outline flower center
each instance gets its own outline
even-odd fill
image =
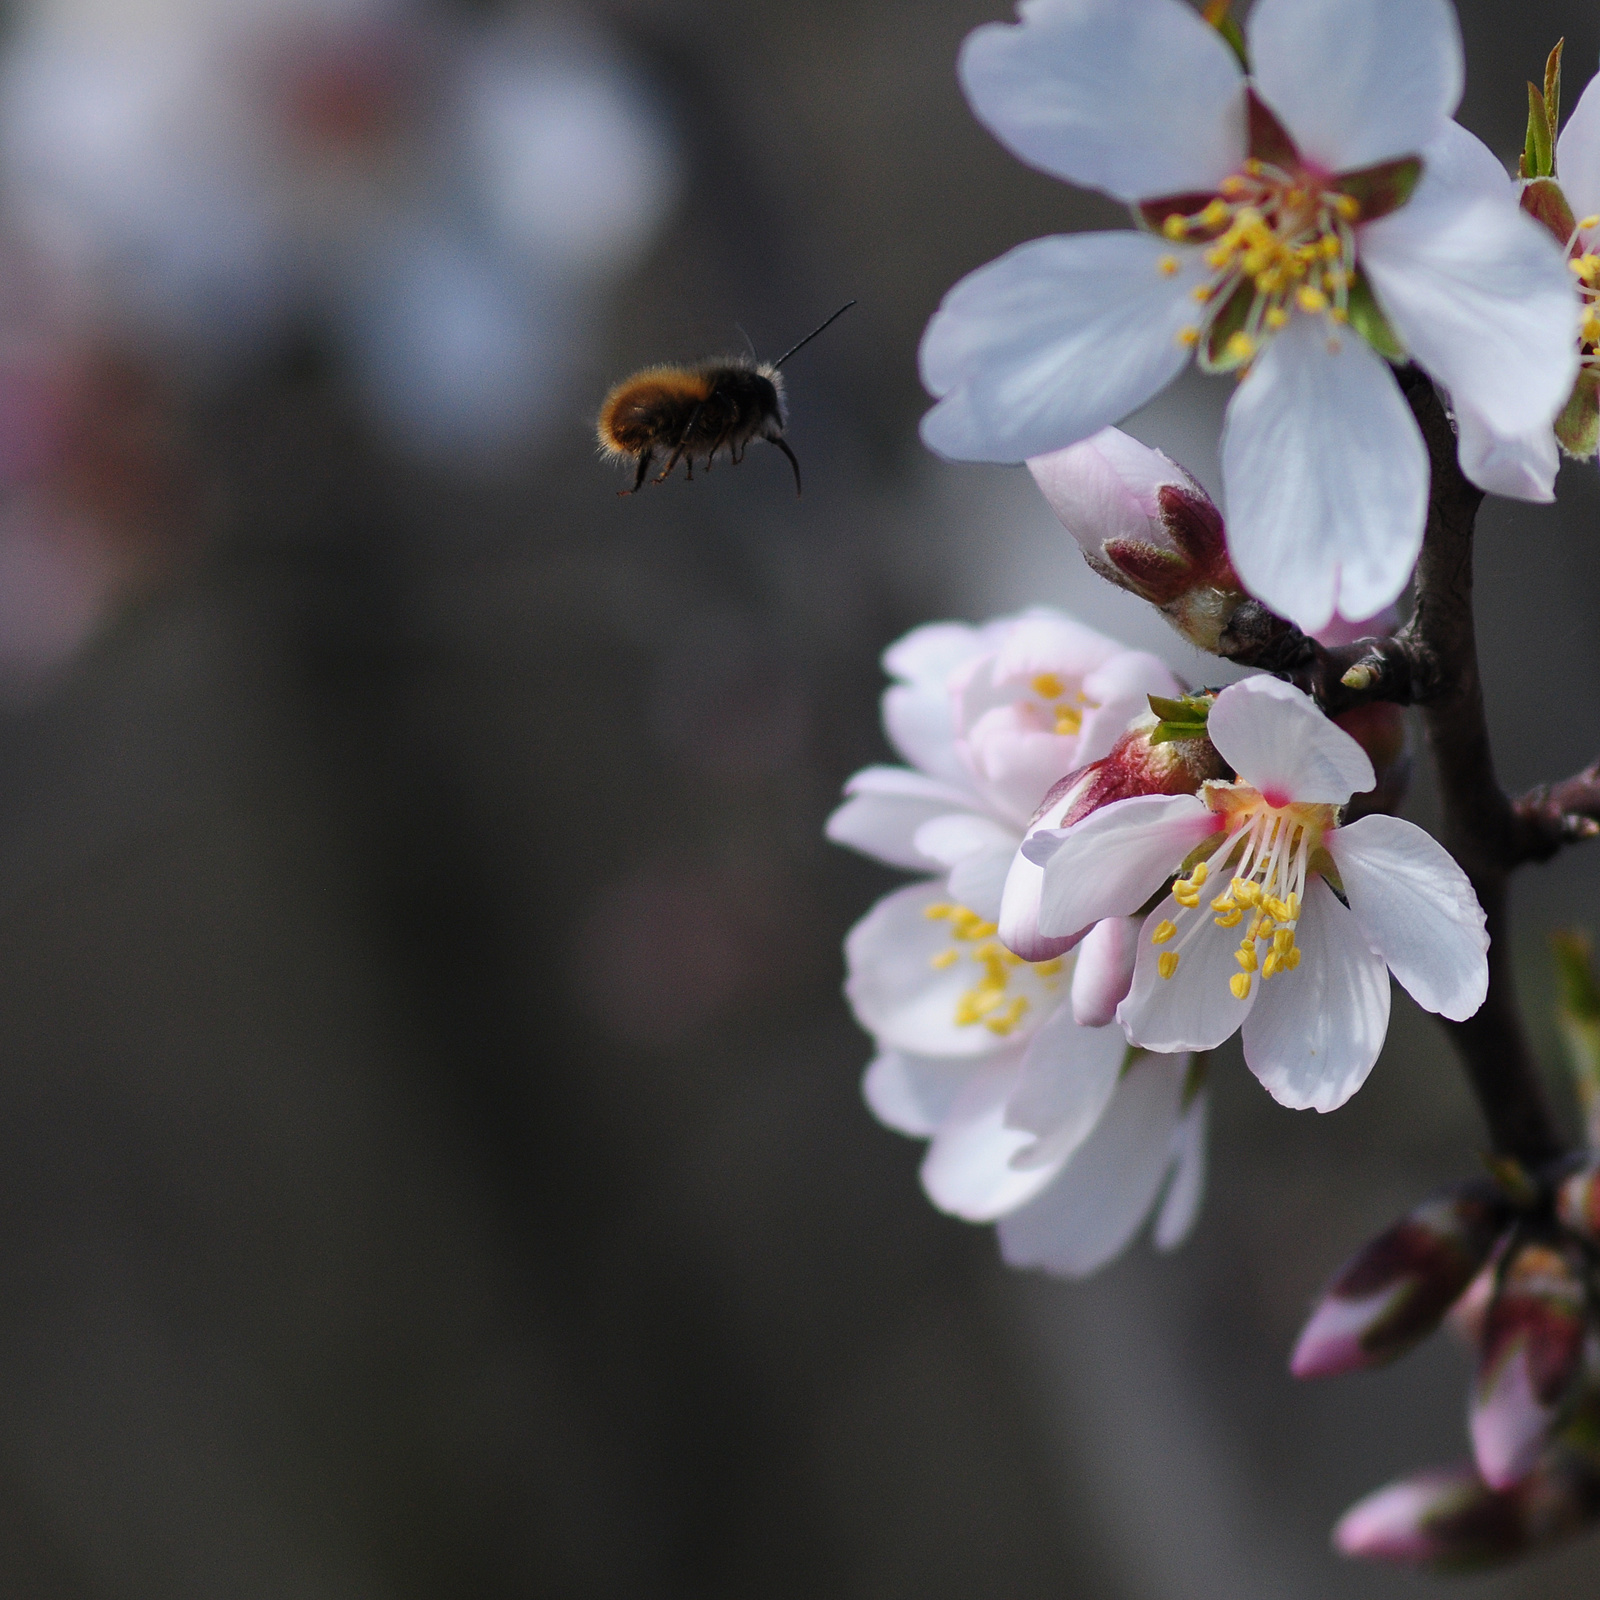
[[[1583,315],[1580,331],[1580,362],[1586,369],[1600,369],[1600,257],[1581,236],[1600,226],[1600,215],[1584,217],[1576,225],[1568,245],[1568,266],[1574,275],[1583,309]]]
[[[1219,193],[1197,212],[1168,214],[1160,228],[1171,242],[1206,246],[1203,259],[1213,276],[1193,290],[1196,300],[1214,310],[1179,333],[1180,343],[1199,345],[1203,326],[1212,328],[1213,357],[1237,366],[1251,359],[1266,336],[1286,326],[1295,310],[1342,324],[1349,321],[1349,294],[1356,277],[1356,244],[1353,226],[1361,212],[1358,201],[1303,170],[1291,171],[1253,157],[1219,186]],[[1181,263],[1170,255],[1159,263],[1163,273],[1176,274]]]
[[[1259,791],[1242,784],[1209,783],[1204,790],[1207,805],[1225,819],[1221,836],[1187,875],[1176,880],[1171,891],[1181,910],[1176,920],[1162,919],[1151,933],[1152,944],[1173,946],[1158,957],[1158,973],[1165,980],[1177,973],[1181,951],[1209,922],[1220,929],[1243,929],[1235,960],[1240,970],[1229,979],[1230,992],[1241,1001],[1249,996],[1254,973],[1266,981],[1279,972],[1293,972],[1301,958],[1294,938],[1313,855],[1335,822],[1336,808],[1320,804],[1272,804]],[[1201,911],[1202,889],[1209,881],[1222,882],[1225,876],[1228,885]]]
[[[1029,685],[1043,707],[1036,707],[1047,727],[1057,735],[1077,735],[1081,731],[1084,711],[1098,709],[1098,704],[1085,696],[1080,687],[1074,690],[1058,674],[1047,672],[1034,676]]]
[[[930,963],[937,971],[954,967],[964,954],[980,971],[976,981],[958,999],[953,1019],[959,1028],[981,1024],[997,1037],[1006,1038],[1018,1028],[1031,1007],[1030,997],[1013,989],[1012,982],[1030,972],[1043,981],[1045,990],[1054,990],[1064,965],[1061,957],[1030,965],[997,941],[997,926],[968,908],[945,902],[928,906],[924,914],[929,920],[949,922],[952,944],[931,957]]]

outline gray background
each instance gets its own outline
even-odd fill
[[[1325,1540],[1343,1506],[1398,1472],[1462,1454],[1465,1360],[1444,1338],[1386,1374],[1298,1387],[1284,1362],[1311,1295],[1348,1250],[1436,1182],[1473,1170],[1481,1125],[1433,1025],[1398,994],[1388,1047],[1367,1089],[1330,1118],[1278,1109],[1229,1051],[1216,1063],[1211,1186],[1196,1236],[1176,1258],[1135,1251],[1085,1286],[1006,1273],[988,1233],[934,1214],[915,1186],[919,1148],[874,1125],[856,1090],[868,1047],[839,1000],[841,935],[894,875],[825,846],[819,829],[847,773],[887,754],[876,721],[879,650],[915,622],[1054,601],[1215,681],[1153,618],[1095,583],[1020,471],[934,463],[917,446],[916,337],[942,292],[963,272],[1038,233],[1120,223],[1116,208],[1020,168],[972,122],[951,72],[962,34],[1005,8],[959,0],[645,0],[585,8],[631,56],[667,106],[686,163],[683,199],[649,259],[614,298],[548,447],[491,479],[408,465],[367,434],[336,365],[288,348],[181,398],[210,482],[202,551],[0,729],[0,1589],[29,1597],[980,1597],[1142,1600],[1415,1594],[1428,1583],[1341,1563]],[[1481,521],[1481,635],[1502,777],[1515,787],[1574,770],[1600,750],[1596,469],[1568,463],[1555,509],[1492,502]],[[593,458],[588,419],[609,380],[641,363],[739,346],[736,321],[770,354],[851,295],[862,305],[792,368],[793,440],[810,487],[797,504],[777,453],[624,502]],[[1465,122],[1510,158],[1548,45],[1565,32],[1574,98],[1600,48],[1592,5],[1472,1]],[[1518,888],[1519,966],[1552,1068],[1546,929],[1600,919],[1600,855],[1531,870]],[[1224,381],[1190,380],[1130,425],[1211,480]],[[1591,1593],[1593,1543],[1458,1589],[1482,1597]]]

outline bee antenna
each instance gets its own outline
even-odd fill
[[[752,363],[758,359],[757,352],[753,341],[747,331],[742,324],[735,322],[735,327],[746,343]]]
[[[836,311],[821,324],[771,364],[774,370],[780,368],[786,361],[827,328],[847,311],[857,304],[856,300],[852,299]]]

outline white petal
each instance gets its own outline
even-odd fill
[[[1562,189],[1578,220],[1600,211],[1600,76],[1591,79],[1578,100],[1558,138],[1556,153],[1556,172]]]
[[[986,850],[970,856],[955,866],[949,875],[948,886],[952,899],[988,920],[998,923],[1002,911],[1005,886],[1016,854],[1015,835],[1009,833],[1006,847]]]
[[[1172,1144],[1176,1168],[1153,1229],[1153,1242],[1159,1250],[1170,1251],[1181,1245],[1189,1235],[1198,1217],[1205,1186],[1208,1108],[1206,1092],[1201,1090],[1173,1134]],[[1180,1058],[1186,1076],[1188,1058]]]
[[[1360,230],[1360,258],[1386,314],[1417,361],[1497,433],[1517,435],[1552,422],[1569,395],[1577,372],[1577,336],[1581,309],[1559,247],[1543,227],[1518,208],[1509,181],[1501,198],[1464,198],[1440,184],[1431,188],[1426,175],[1411,203]]]
[[[1194,847],[1222,825],[1196,796],[1140,796],[1111,803],[1066,830],[1045,866],[1038,925],[1044,934],[1062,936],[1079,932],[1104,918],[1133,914],[1155,893]]]
[[[918,828],[915,840],[916,850],[948,870],[973,856],[1000,850],[1008,860],[1020,842],[1017,834],[991,819],[968,813],[952,814],[935,817]]]
[[[1348,1100],[1365,1081],[1384,1043],[1390,1010],[1390,989],[1384,960],[1371,949],[1359,923],[1319,877],[1309,879],[1295,938],[1302,958],[1296,970],[1253,983],[1260,995],[1242,1031],[1246,1063],[1277,1101],[1293,1109],[1334,1110]]]
[[[1301,314],[1269,343],[1229,404],[1223,442],[1223,466],[1227,497],[1227,542],[1236,570],[1250,592],[1310,633],[1324,627],[1336,609],[1348,616],[1370,615],[1392,601],[1406,584],[1421,546],[1430,471],[1420,432],[1387,366],[1363,340],[1346,331],[1332,337],[1324,320]]]
[[[880,1048],[927,1056],[977,1057],[1004,1050],[1031,1032],[1063,999],[1059,979],[1041,977],[1027,965],[1007,969],[1007,995],[1024,998],[1028,1003],[1018,1030],[999,1036],[981,1021],[959,1024],[956,1019],[962,997],[980,983],[987,969],[977,955],[987,941],[954,939],[950,922],[926,916],[927,908],[949,900],[944,882],[913,884],[882,898],[847,935],[845,949],[848,971],[845,992],[862,1026],[875,1036]]]
[[[1218,929],[1208,909],[1184,915],[1170,895],[1147,917],[1139,933],[1133,985],[1116,1016],[1130,1042],[1166,1055],[1216,1047],[1238,1030],[1255,1004],[1260,986],[1257,980],[1243,1001],[1233,996],[1229,980],[1241,970],[1234,959],[1241,940],[1237,930]],[[1198,915],[1204,926],[1181,950],[1178,969],[1169,980],[1159,976],[1158,960],[1163,951],[1176,949]],[[1163,919],[1178,923],[1180,937],[1164,946],[1154,946],[1150,935]]]
[[[1463,472],[1475,485],[1492,493],[1533,503],[1551,503],[1554,499],[1554,483],[1560,464],[1559,448],[1552,426],[1544,423],[1523,434],[1506,436],[1495,433],[1476,411],[1459,399],[1452,398],[1459,433],[1459,459]]]
[[[1027,1049],[1019,1083],[1006,1108],[1006,1126],[1029,1133],[1035,1141],[1012,1157],[1012,1164],[1023,1171],[1047,1164],[1058,1165],[1073,1154],[1095,1128],[1116,1089],[1128,1048],[1119,1028],[1080,1026],[1074,1021],[1070,1007],[1062,1006],[1038,1032]]]
[[[1002,1064],[985,1066],[962,1090],[933,1139],[921,1169],[922,1184],[931,1201],[942,1210],[972,1221],[990,1221],[1027,1202],[1051,1181],[1057,1169],[1053,1164],[1022,1172],[1010,1166],[1012,1156],[1031,1141],[1032,1136],[1004,1126],[1005,1107],[1018,1081],[1018,1057],[1009,1055]]]
[[[982,1067],[970,1059],[920,1057],[896,1051],[883,1051],[870,1063],[863,1076],[862,1092],[867,1105],[880,1122],[896,1131],[915,1137],[930,1137],[948,1115],[957,1097]]]
[[[960,56],[960,79],[975,115],[1021,159],[1052,174],[1127,200],[1212,189],[1245,158],[1243,79],[1238,63],[1217,33],[1180,0],[1026,0],[1019,25],[989,24],[969,34]]]
[[[1177,249],[1145,233],[1130,231],[1053,237],[1029,242],[966,277],[950,291],[924,334],[920,355],[924,384],[942,400],[922,421],[922,437],[930,448],[950,458],[1016,462],[1070,445],[1121,419],[1166,386],[1185,365],[1189,353],[1178,334],[1195,320],[1191,290],[1206,276],[1199,250]],[[1163,262],[1178,263],[1170,277],[1161,270]]]
[[[1070,1008],[1076,1021],[1086,1027],[1105,1027],[1115,1019],[1116,1010],[1131,988],[1137,948],[1138,918],[1117,916],[1095,924],[1078,948],[1070,992]]]
[[[1420,828],[1395,817],[1374,815],[1332,832],[1325,843],[1338,869],[1346,897],[1367,941],[1386,961],[1400,983],[1423,1008],[1459,1022],[1476,1013],[1486,996],[1488,939],[1483,912],[1464,873],[1447,851]]]
[[[1279,805],[1292,801],[1343,805],[1352,794],[1372,789],[1376,780],[1370,760],[1356,740],[1325,716],[1305,693],[1277,679],[1260,675],[1226,687],[1213,704],[1206,728],[1214,746],[1245,782]]]
[[[882,658],[883,668],[889,676],[909,686],[924,687],[942,694],[951,676],[957,669],[989,647],[982,631],[964,623],[942,622],[917,627],[886,648]]]
[[[899,867],[924,872],[940,870],[942,863],[919,850],[915,843],[916,832],[927,822],[957,809],[968,810],[975,802],[970,794],[903,768],[875,767],[856,773],[846,785],[846,800],[828,819],[824,831],[830,840]]]
[[[1122,1252],[1147,1216],[1171,1162],[1170,1138],[1179,1114],[1182,1079],[1166,1062],[1143,1057],[1132,1064],[1096,1129],[1055,1180],[1033,1203],[1002,1219],[998,1230],[1004,1259],[1013,1266],[1036,1267],[1073,1278],[1090,1274]]]
[[[1421,151],[1459,102],[1465,78],[1460,31],[1449,0],[1257,0],[1247,23],[1250,57],[1258,90],[1291,132],[1303,154],[1330,171],[1348,171]]]

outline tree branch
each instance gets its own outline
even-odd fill
[[[1496,780],[1481,690],[1472,605],[1474,523],[1483,495],[1460,471],[1454,430],[1431,381],[1413,366],[1398,375],[1428,447],[1432,474],[1428,522],[1416,576],[1416,610],[1398,640],[1412,676],[1412,698],[1420,705],[1439,780],[1443,842],[1467,874],[1485,912],[1490,936],[1488,997],[1476,1015],[1463,1022],[1446,1022],[1487,1120],[1495,1150],[1535,1169],[1558,1156],[1564,1147],[1544,1094],[1538,1064],[1524,1027],[1514,988],[1507,894],[1508,873],[1526,856],[1528,820],[1515,811]]]

